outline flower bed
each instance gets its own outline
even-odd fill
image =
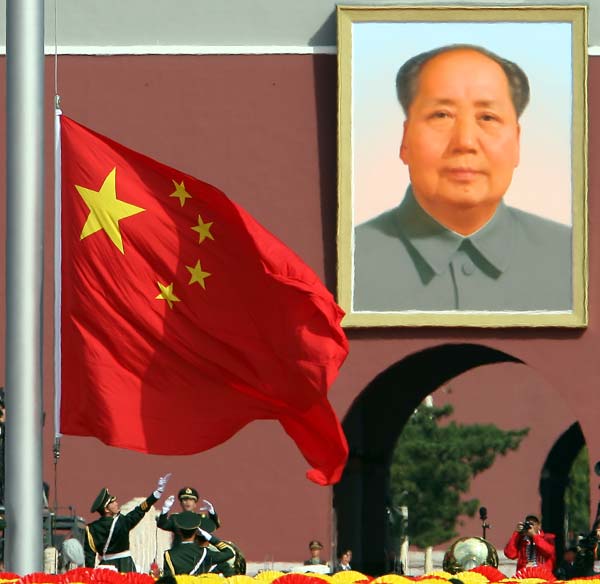
[[[540,584],[546,582],[557,584],[561,582],[548,573],[523,571],[519,576],[509,578],[497,569],[485,565],[469,571],[452,574],[442,571],[437,571],[418,577],[411,577],[389,574],[374,578],[353,570],[330,575],[324,575],[312,573],[284,573],[270,570],[260,573],[253,577],[240,575],[224,578],[216,574],[207,574],[199,576],[176,576],[177,584],[253,584],[324,584],[323,580],[329,584],[408,584],[412,582],[420,584],[441,584],[452,579],[451,584]],[[0,573],[0,584],[154,584],[157,580],[148,574],[131,573],[121,574],[111,570],[80,568],[61,574],[34,573],[22,577],[13,573]],[[573,584],[585,584],[591,580],[600,580],[599,576],[572,579],[567,582]]]

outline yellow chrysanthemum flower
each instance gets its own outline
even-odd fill
[[[467,571],[458,572],[458,573],[452,576],[464,582],[464,584],[487,584],[489,581],[487,577],[477,572]]]
[[[174,576],[178,584],[198,584],[202,581],[205,582],[209,581],[213,581],[216,579],[221,579],[220,575],[213,573],[208,573],[195,576],[185,575],[180,575]]]
[[[430,577],[433,575],[429,573],[424,577],[418,580],[418,584],[440,584],[442,581],[440,576]]]
[[[246,575],[235,575],[225,579],[228,584],[255,584],[255,580],[251,577]]]
[[[397,574],[386,574],[388,575],[383,575],[376,578],[372,580],[370,584],[408,584],[412,582],[412,580],[404,576],[401,576]]]
[[[316,572],[308,572],[304,574],[307,576],[319,578],[329,583],[329,584],[333,584],[333,578],[331,575],[318,573]]]
[[[283,572],[276,570],[266,570],[256,574],[255,579],[265,583],[269,583],[276,579],[284,574]]]
[[[352,584],[358,581],[368,579],[368,577],[362,573],[358,571],[352,570],[347,570],[338,572],[332,576],[332,580],[337,584]]]

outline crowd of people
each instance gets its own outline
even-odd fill
[[[560,580],[566,580],[596,575],[600,574],[600,517],[596,520],[590,533],[584,537],[580,537],[576,545],[571,545],[566,548],[560,561],[556,557],[555,535],[542,530],[540,519],[534,515],[527,515],[524,520],[518,523],[503,551],[507,559],[516,560],[516,574],[526,575],[527,568],[538,568],[555,576]],[[313,539],[309,544],[310,557],[304,562],[304,566],[328,565],[326,561],[321,557],[322,543]],[[330,572],[335,573],[351,569],[352,550],[343,549],[338,556],[336,561],[330,567]]]
[[[198,575],[213,572],[228,576],[245,573],[245,560],[239,548],[232,542],[220,540],[214,533],[221,524],[212,502],[200,498],[197,490],[189,485],[179,489],[177,496],[181,510],[171,513],[175,500],[174,494],[166,499],[157,520],[157,527],[173,533],[172,547],[164,553],[162,574],[155,568],[154,576]],[[122,572],[134,572],[136,568],[130,550],[130,532],[163,495],[171,475],[167,474],[159,478],[156,488],[144,501],[127,513],[122,513],[118,499],[103,487],[91,506],[91,512],[96,512],[101,516],[86,526],[84,545],[85,567],[99,566]],[[522,573],[529,568],[538,567],[554,574],[562,580],[596,574],[600,571],[600,561],[598,543],[600,539],[600,521],[596,521],[591,532],[579,541],[578,546],[567,548],[561,561],[557,563],[554,534],[543,532],[538,516],[528,515],[516,527],[504,549],[505,556],[517,562],[517,574]],[[330,566],[320,555],[324,547],[319,540],[311,540],[308,545],[310,556],[304,563],[307,569],[321,567],[332,573],[351,570],[352,551],[344,548]]]

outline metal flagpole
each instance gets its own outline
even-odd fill
[[[58,513],[58,487],[57,482],[58,462],[61,450],[60,414],[61,408],[61,384],[62,380],[61,361],[61,324],[62,312],[61,308],[62,292],[62,246],[61,233],[62,219],[61,194],[62,190],[61,149],[61,122],[60,97],[55,94],[54,153],[54,445],[53,449],[54,461],[54,510]]]
[[[7,526],[5,551],[6,569],[23,575],[42,570],[42,342],[43,204],[44,173],[43,145],[44,140],[43,113],[44,87],[44,0],[7,0],[6,8],[7,100],[7,146],[6,287],[6,489],[5,501]]]
[[[54,469],[54,513],[58,514],[58,462],[61,451],[61,439],[60,426],[62,365],[61,360],[62,270],[62,165],[61,142],[61,120],[60,97],[58,91],[58,13],[58,0],[54,0],[54,121],[54,261],[54,445],[53,449]]]

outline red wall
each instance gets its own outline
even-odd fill
[[[216,56],[60,57],[59,62],[59,88],[65,114],[129,146],[218,186],[302,256],[333,290],[335,281],[336,193],[336,57],[297,55],[293,56]],[[329,396],[341,418],[359,393],[381,371],[411,353],[439,343],[468,341],[492,346],[524,361],[530,368],[515,375],[516,365],[495,366],[465,375],[455,382],[457,399],[473,404],[476,394],[491,413],[497,410],[506,427],[539,426],[531,443],[541,462],[529,466],[510,456],[500,461],[497,471],[523,483],[518,500],[504,495],[502,482],[477,478],[473,491],[490,510],[490,520],[496,523],[490,539],[501,546],[516,519],[539,503],[537,496],[539,471],[563,418],[565,428],[576,418],[582,426],[593,461],[600,459],[600,431],[596,394],[600,368],[597,345],[600,338],[596,284],[599,270],[594,261],[599,238],[600,208],[597,201],[600,173],[593,164],[600,134],[599,114],[600,58],[591,58],[589,74],[590,98],[590,173],[589,196],[590,230],[590,324],[586,330],[536,329],[489,330],[443,329],[349,330],[352,351]],[[173,489],[190,482],[217,505],[223,525],[219,533],[237,542],[251,561],[262,561],[267,555],[282,561],[303,560],[309,538],[330,539],[331,490],[308,483],[303,474],[308,467],[277,423],[255,422],[225,444],[206,453],[187,457],[150,456],[109,448],[94,439],[64,437],[57,475],[59,506],[71,505],[88,519],[88,508],[101,486],[109,486],[123,500],[152,491],[159,474],[173,471]],[[52,60],[48,60],[46,260],[45,400],[48,423],[52,418],[52,357],[51,353],[52,275]],[[513,385],[525,378],[531,395],[550,395],[542,413],[536,413],[535,399],[523,408]],[[45,428],[45,478],[54,489],[51,423]],[[466,419],[477,419],[478,407],[464,409]],[[0,172],[5,170],[4,144],[0,144]],[[0,382],[4,379],[4,350],[0,354]],[[477,524],[467,523],[465,530],[479,534]],[[165,422],[175,424],[165,404]],[[0,228],[5,221],[3,204],[0,210]]]
[[[492,526],[485,537],[499,549],[503,549],[517,522],[522,520],[528,514],[541,514],[538,486],[547,455],[556,441],[576,420],[574,413],[562,395],[535,370],[525,365],[506,363],[476,368],[452,380],[434,394],[434,404],[439,405],[450,403],[454,406],[454,418],[458,423],[471,424],[494,424],[505,430],[529,428],[529,432],[516,451],[498,457],[490,470],[481,474],[473,480],[468,498],[477,498],[488,511],[488,521]],[[482,535],[481,522],[477,515],[473,518],[464,518],[464,525],[457,527],[460,535]]]

